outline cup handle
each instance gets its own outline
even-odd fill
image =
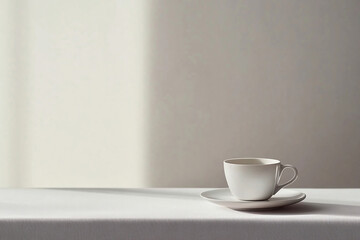
[[[280,164],[280,172],[278,180],[276,184],[275,190],[274,193],[275,194],[281,189],[286,186],[292,183],[297,179],[298,175],[298,170],[293,166],[289,164],[284,164],[286,165]],[[287,168],[293,169],[294,175],[290,180],[283,184],[279,184],[283,171]]]

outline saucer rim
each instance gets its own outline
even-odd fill
[[[216,202],[239,203],[244,203],[242,204],[249,203],[269,203],[269,199],[270,199],[277,195],[276,194],[272,196],[272,197],[266,200],[258,200],[254,201],[248,200],[225,200],[212,198],[204,196],[205,193],[214,192],[223,190],[227,190],[230,191],[230,189],[228,188],[215,188],[215,189],[204,191],[200,193],[201,198],[212,202]],[[289,197],[281,199],[275,200],[277,202],[287,202],[290,200],[298,200],[297,202],[303,201],[306,197],[306,194],[302,192],[290,189],[288,189],[284,188],[286,189],[282,189],[278,192],[284,191],[297,193],[300,196]]]

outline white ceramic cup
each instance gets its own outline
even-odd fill
[[[286,164],[285,165],[281,164],[279,160],[263,158],[232,158],[224,161],[224,169],[227,182],[231,193],[237,198],[241,200],[264,200],[268,199],[282,188],[292,183],[297,179],[298,173],[297,169],[294,166]],[[283,171],[288,168],[294,170],[294,175],[290,180],[283,184],[279,184],[280,179]]]

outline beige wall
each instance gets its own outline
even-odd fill
[[[72,1],[18,0],[13,2],[3,1],[11,10],[4,18],[10,24],[1,24],[1,31],[9,33],[0,47],[11,46],[11,50],[1,57],[2,67],[7,65],[1,91],[1,114],[2,128],[7,133],[2,136],[0,186],[86,186],[90,187],[177,186],[216,187],[225,186],[221,160],[231,157],[257,156],[277,158],[298,167],[300,175],[295,187],[360,187],[360,1],[296,0],[253,1]]]
[[[6,168],[0,168],[0,185],[5,186],[45,187],[50,186],[78,187],[85,186],[94,187],[144,186],[145,116],[146,65],[145,61],[147,38],[147,1],[97,1],[79,0],[73,1],[19,0],[13,1],[9,0],[5,9],[9,16],[5,18],[8,28],[1,29],[9,39],[5,46],[9,48],[8,55],[2,59],[7,67],[7,89],[1,97],[8,103],[2,109],[2,122],[7,125],[6,129],[7,135],[2,135],[2,141],[10,145],[1,152],[1,166],[6,165]]]

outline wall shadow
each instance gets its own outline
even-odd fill
[[[220,142],[228,141],[232,130],[228,129],[228,125],[232,125],[238,120],[229,118],[225,111],[220,110],[228,108],[235,91],[233,79],[243,67],[240,66],[237,55],[241,48],[236,43],[242,37],[234,30],[237,26],[231,23],[237,21],[236,17],[239,8],[233,7],[237,4],[233,1],[217,2],[193,2],[173,1],[161,2],[153,1],[151,12],[150,50],[148,58],[150,65],[150,83],[148,87],[148,106],[147,110],[148,122],[146,166],[146,182],[148,186],[163,187],[225,187],[221,160],[230,157],[229,149]],[[214,115],[224,115],[220,119]]]
[[[150,5],[149,24],[150,42],[147,57],[149,65],[149,80],[147,86],[147,130],[145,170],[147,187],[226,187],[223,171],[222,160],[232,157],[265,157],[276,158],[298,167],[300,176],[293,187],[359,187],[360,180],[358,158],[360,151],[360,108],[354,109],[353,102],[360,102],[360,87],[358,66],[360,59],[358,44],[360,33],[352,30],[359,26],[359,6],[354,2],[343,3],[341,10],[335,2],[325,6],[319,2],[275,1],[171,1],[161,2],[153,0]],[[325,21],[318,12],[323,12],[326,17]],[[341,174],[342,178],[332,177]]]

